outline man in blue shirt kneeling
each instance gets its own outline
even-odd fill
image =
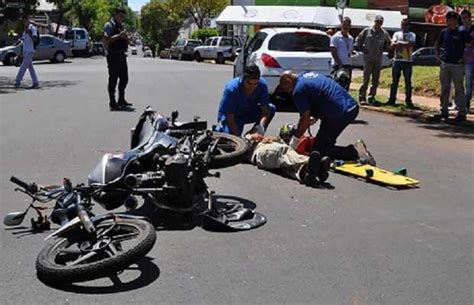
[[[228,82],[225,87],[218,111],[218,119],[219,125],[215,130],[239,136],[242,134],[245,124],[255,124],[253,131],[263,135],[274,115],[276,110],[275,106],[269,102],[269,95],[266,81],[260,77],[260,71],[257,66],[252,65],[245,68],[243,76],[235,78]]]

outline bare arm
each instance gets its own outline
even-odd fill
[[[266,129],[268,126],[270,122],[271,118],[271,113],[269,109],[270,108],[263,106],[265,107],[261,107],[262,115],[261,122],[260,120],[260,125],[264,127]]]
[[[227,124],[229,127],[231,134],[239,136],[241,132],[238,127],[237,123],[236,122],[234,113],[226,113]]]
[[[336,64],[337,65],[341,65],[341,62],[339,56],[338,58],[337,49],[334,47],[330,47],[332,57],[333,57]]]
[[[114,42],[120,39],[126,39],[128,42],[128,39],[126,31],[123,31],[118,34],[111,36],[104,35],[104,42],[108,44],[109,43]]]
[[[298,123],[298,127],[296,132],[295,135],[296,138],[299,138],[304,135],[304,134],[309,127],[311,123],[312,120],[311,113],[312,112],[308,111],[302,114],[301,115]],[[312,119],[316,119],[316,120],[318,119],[314,118]]]

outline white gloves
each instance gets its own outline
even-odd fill
[[[298,144],[300,139],[294,136],[292,136],[291,141],[290,139],[289,145],[291,148],[296,149],[296,148]]]

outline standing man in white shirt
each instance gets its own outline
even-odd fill
[[[348,72],[350,80],[352,78],[352,64],[351,55],[353,51],[354,40],[349,32],[351,28],[351,19],[348,17],[344,17],[342,23],[340,32],[339,31],[331,37],[330,46],[332,57],[332,61],[333,73],[342,68]],[[346,90],[349,90],[350,81],[347,86]]]
[[[414,108],[411,97],[412,97],[412,87],[411,83],[412,73],[412,54],[416,41],[416,35],[412,32],[409,31],[409,22],[407,18],[404,18],[401,22],[401,27],[402,31],[395,32],[392,39],[392,48],[394,49],[395,53],[392,70],[392,81],[390,97],[387,103],[389,105],[395,105],[397,92],[400,78],[403,71],[404,81],[405,79],[405,102],[408,108]]]
[[[25,15],[23,19],[24,31],[22,37],[23,41],[22,54],[23,60],[16,77],[15,86],[16,88],[20,87],[21,82],[25,73],[28,68],[32,81],[32,86],[29,88],[34,89],[39,87],[38,79],[34,68],[32,63],[35,50],[35,40],[39,38],[38,33],[36,27],[30,23],[29,15]]]

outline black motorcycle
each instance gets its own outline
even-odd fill
[[[30,209],[36,210],[39,216],[37,220],[32,220],[33,229],[49,229],[49,220],[62,226],[45,240],[53,240],[43,248],[37,257],[36,266],[38,277],[45,282],[58,283],[80,282],[97,278],[120,271],[145,256],[152,248],[156,240],[156,234],[153,225],[144,217],[130,215],[130,213],[111,213],[95,216],[91,210],[95,201],[107,210],[113,210],[123,206],[129,211],[137,210],[139,197],[154,205],[157,209],[189,214],[210,215],[212,219],[217,219],[220,211],[212,206],[212,192],[209,192],[204,179],[208,177],[219,177],[219,173],[210,173],[209,169],[215,169],[234,165],[246,159],[247,141],[235,136],[212,132],[207,129],[207,122],[195,118],[193,122],[182,123],[176,122],[179,113],[173,112],[171,118],[166,118],[147,107],[132,133],[130,150],[121,154],[106,154],[89,176],[89,184],[73,186],[69,180],[65,178],[61,187],[44,187],[33,183],[29,184],[12,176],[11,181],[22,187],[15,189],[31,197],[33,201],[24,212],[9,213],[4,220],[4,225],[13,226],[21,224]],[[49,218],[42,215],[42,208],[36,202],[45,203],[53,201],[57,202]],[[240,210],[232,215],[237,218],[249,212]],[[264,217],[260,215],[259,224],[264,223]],[[243,228],[249,225],[235,225]],[[207,208],[202,209],[204,202]]]

